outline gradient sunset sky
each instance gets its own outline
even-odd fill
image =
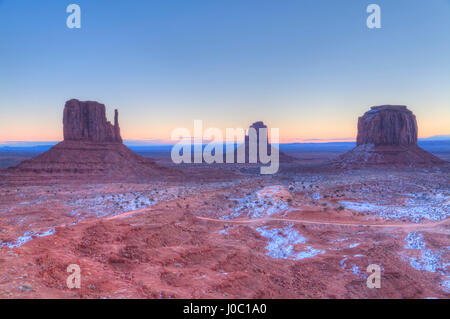
[[[450,0],[341,1],[329,0],[155,0],[143,1],[69,0],[0,0],[0,141],[54,141],[62,139],[62,112],[65,101],[70,99],[93,100],[106,104],[110,120],[115,107],[119,109],[122,134],[125,139],[168,140],[173,129],[177,127],[192,128],[194,119],[201,119],[206,127],[248,127],[253,121],[262,120],[271,127],[279,128],[282,141],[295,141],[299,139],[338,139],[355,137],[357,118],[374,105],[389,104],[407,105],[417,115],[420,137],[450,133]],[[66,8],[72,2],[81,6],[82,29],[68,29],[66,25]],[[372,3],[381,5],[382,29],[368,29],[366,7]]]

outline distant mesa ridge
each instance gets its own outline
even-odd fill
[[[418,127],[415,115],[405,105],[382,105],[380,106],[374,106],[361,117],[358,120],[357,146],[352,150],[340,156],[336,162],[338,166],[345,167],[388,166],[431,166],[444,163],[446,162],[424,150],[418,146]]]

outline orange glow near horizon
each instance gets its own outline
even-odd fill
[[[339,128],[338,132],[335,128],[331,128],[321,130],[321,126],[311,126],[305,127],[301,130],[300,129],[288,126],[284,128],[280,128],[280,143],[316,143],[325,142],[352,141],[356,140],[357,133],[356,128],[348,126]],[[32,142],[63,141],[63,133],[55,134],[55,129],[51,127],[42,127],[37,125],[32,127],[28,126],[26,130],[19,127],[11,127],[6,131],[0,129],[0,142]],[[122,136],[124,140],[131,140],[161,143],[165,142],[169,143],[173,142],[170,138],[172,130],[176,127],[166,127],[162,126],[148,130],[142,128],[123,125],[121,129]],[[448,135],[450,131],[444,131],[436,122],[422,127],[419,131],[419,138],[424,138],[437,135]],[[187,125],[186,128],[192,132],[193,128]],[[226,126],[220,129],[225,133]],[[58,131],[63,131],[61,127]],[[204,127],[204,129],[208,128],[209,126]]]
[[[208,114],[203,121],[203,131],[208,128],[216,127],[225,133],[227,127],[236,128],[241,127],[247,129],[255,120],[263,120],[269,128],[279,128],[280,143],[338,141],[355,141],[357,133],[357,118],[364,112],[360,110],[356,110],[345,116],[337,112],[326,117],[322,117],[320,112],[316,114],[307,113],[299,114],[288,117],[284,114],[277,114],[271,117],[252,120],[252,114],[236,118],[232,117],[228,118],[222,117],[220,121],[217,114]],[[33,142],[46,141],[63,141],[63,128],[61,114],[54,114],[50,117],[38,113],[22,118],[18,117],[16,113],[10,113],[0,119],[0,142],[27,141]],[[171,134],[174,129],[180,127],[186,127],[193,135],[193,123],[192,116],[183,116],[171,118],[166,115],[157,118],[147,115],[145,111],[140,117],[133,116],[131,110],[122,113],[119,108],[121,133],[124,140],[140,140],[158,143],[171,143]],[[450,135],[450,110],[445,110],[438,112],[428,112],[422,108],[415,108],[419,130],[419,139],[437,135]],[[442,110],[443,104],[437,104],[433,109]],[[435,113],[442,113],[440,117],[436,119]]]

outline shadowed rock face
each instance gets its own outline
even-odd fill
[[[90,101],[83,102],[73,99],[66,102],[64,110],[63,120],[64,130],[64,141],[80,141],[103,142],[109,142],[122,143],[122,139],[120,135],[120,128],[118,122],[118,111],[115,109],[115,120],[113,126],[106,118],[106,109],[104,104]]]
[[[401,146],[417,145],[417,137],[418,131],[416,118],[414,114],[404,106],[385,105],[383,106],[373,106],[370,111],[366,112],[358,121],[358,128],[357,145],[370,144],[377,145],[403,145]]]

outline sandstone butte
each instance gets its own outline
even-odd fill
[[[34,158],[24,161],[15,167],[8,169],[11,174],[21,177],[37,177],[46,175],[52,178],[67,180],[72,179],[79,180],[96,178],[118,180],[154,178],[159,175],[165,174],[170,175],[170,170],[159,166],[149,159],[136,154],[123,144],[121,137],[117,110],[115,110],[114,125],[107,121],[105,105],[90,101],[83,102],[75,99],[66,102],[63,115],[63,124],[64,140],[56,145],[48,151]]]
[[[272,146],[269,142],[268,131],[269,133],[269,128],[265,125],[263,121],[257,121],[251,124],[249,128],[255,129],[256,135],[256,143],[257,147],[256,152],[256,160],[257,164],[262,164],[259,145],[260,143],[260,138],[261,134],[260,129],[266,129],[267,135],[266,139],[267,141],[267,155],[271,155],[271,150]],[[239,147],[245,148],[245,163],[250,163],[250,138],[248,134],[245,137],[245,144]],[[295,158],[286,154],[286,153],[279,151],[279,163],[290,163],[295,162]],[[237,156],[239,149],[235,153],[235,164],[237,161]]]
[[[429,167],[445,163],[446,162],[424,150],[418,146],[418,127],[416,117],[406,106],[400,105],[384,105],[380,106],[374,106],[361,117],[359,117],[358,121],[357,147],[339,157],[336,164],[341,167],[371,167],[375,166],[384,167],[414,167],[418,166]]]
[[[106,116],[106,109],[105,105],[91,101],[83,102],[73,99],[66,102],[63,115],[63,121],[64,141],[80,141],[101,142],[122,143],[122,139],[120,133],[120,129],[118,121],[118,111],[116,108],[115,112],[114,125],[107,121]]]

